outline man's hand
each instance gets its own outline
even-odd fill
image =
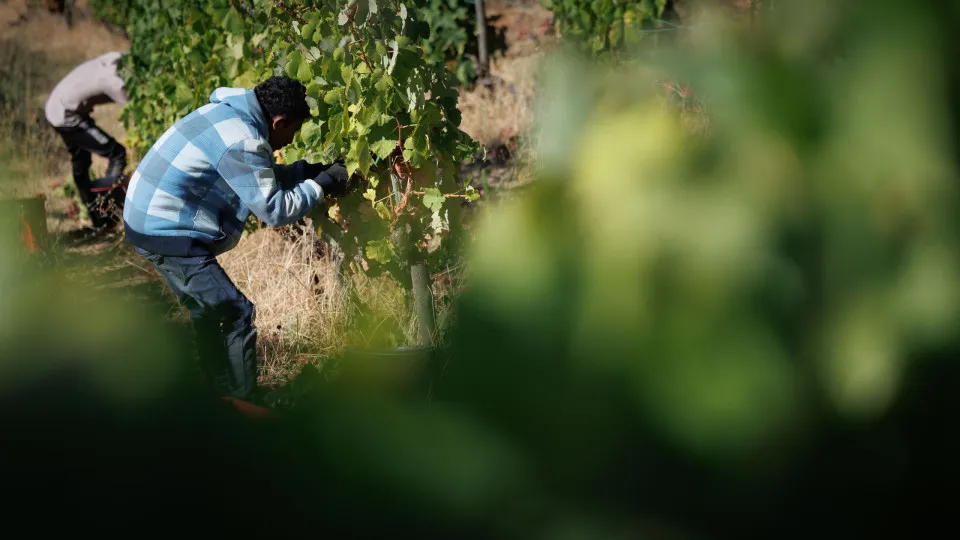
[[[314,163],[312,164],[305,161],[307,160],[301,160],[303,163],[303,172],[304,178],[314,179],[318,175],[329,167],[331,165],[327,165],[320,163]]]
[[[325,195],[336,197],[344,194],[347,189],[349,178],[346,168],[340,163],[335,163],[330,165],[310,164],[305,167],[305,172],[311,172],[318,171],[313,176],[314,180],[321,186]]]

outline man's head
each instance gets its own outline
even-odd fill
[[[286,76],[273,76],[257,85],[254,91],[269,127],[269,143],[274,150],[280,149],[292,142],[294,136],[300,129],[304,120],[310,116],[310,111],[305,98],[305,87],[299,82]]]

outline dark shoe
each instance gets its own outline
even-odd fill
[[[276,411],[237,398],[227,396],[220,399],[230,404],[239,412],[248,418],[255,420],[264,420],[273,419],[277,417]]]

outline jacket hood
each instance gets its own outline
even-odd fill
[[[254,126],[264,140],[269,140],[269,131],[267,122],[254,92],[244,88],[219,87],[210,96],[210,102],[214,104],[223,104],[235,110],[239,116],[245,120],[249,125]]]

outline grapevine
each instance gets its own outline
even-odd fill
[[[430,27],[430,36],[424,43],[424,49],[427,59],[432,63],[446,64],[455,74],[460,84],[468,85],[474,82],[478,73],[477,28],[472,3],[461,0],[427,0],[420,3],[417,13]],[[506,48],[505,29],[495,26],[498,16],[488,16],[486,32],[491,55]]]
[[[478,146],[459,127],[457,79],[443,64],[427,60],[423,44],[430,34],[429,26],[417,18],[412,6],[397,0],[315,0],[295,3],[278,0],[176,0],[131,0],[128,30],[132,40],[130,57],[123,64],[130,99],[123,115],[132,123],[127,142],[142,155],[163,132],[178,119],[205,103],[217,86],[252,87],[271,75],[285,74],[304,83],[313,117],[306,122],[294,142],[278,154],[278,161],[344,162],[356,181],[353,191],[310,215],[322,235],[339,245],[348,257],[361,260],[363,269],[374,274],[387,271],[400,278],[407,260],[437,261],[446,260],[457,246],[460,201],[476,199],[476,190],[457,182],[457,165],[477,152]]]

